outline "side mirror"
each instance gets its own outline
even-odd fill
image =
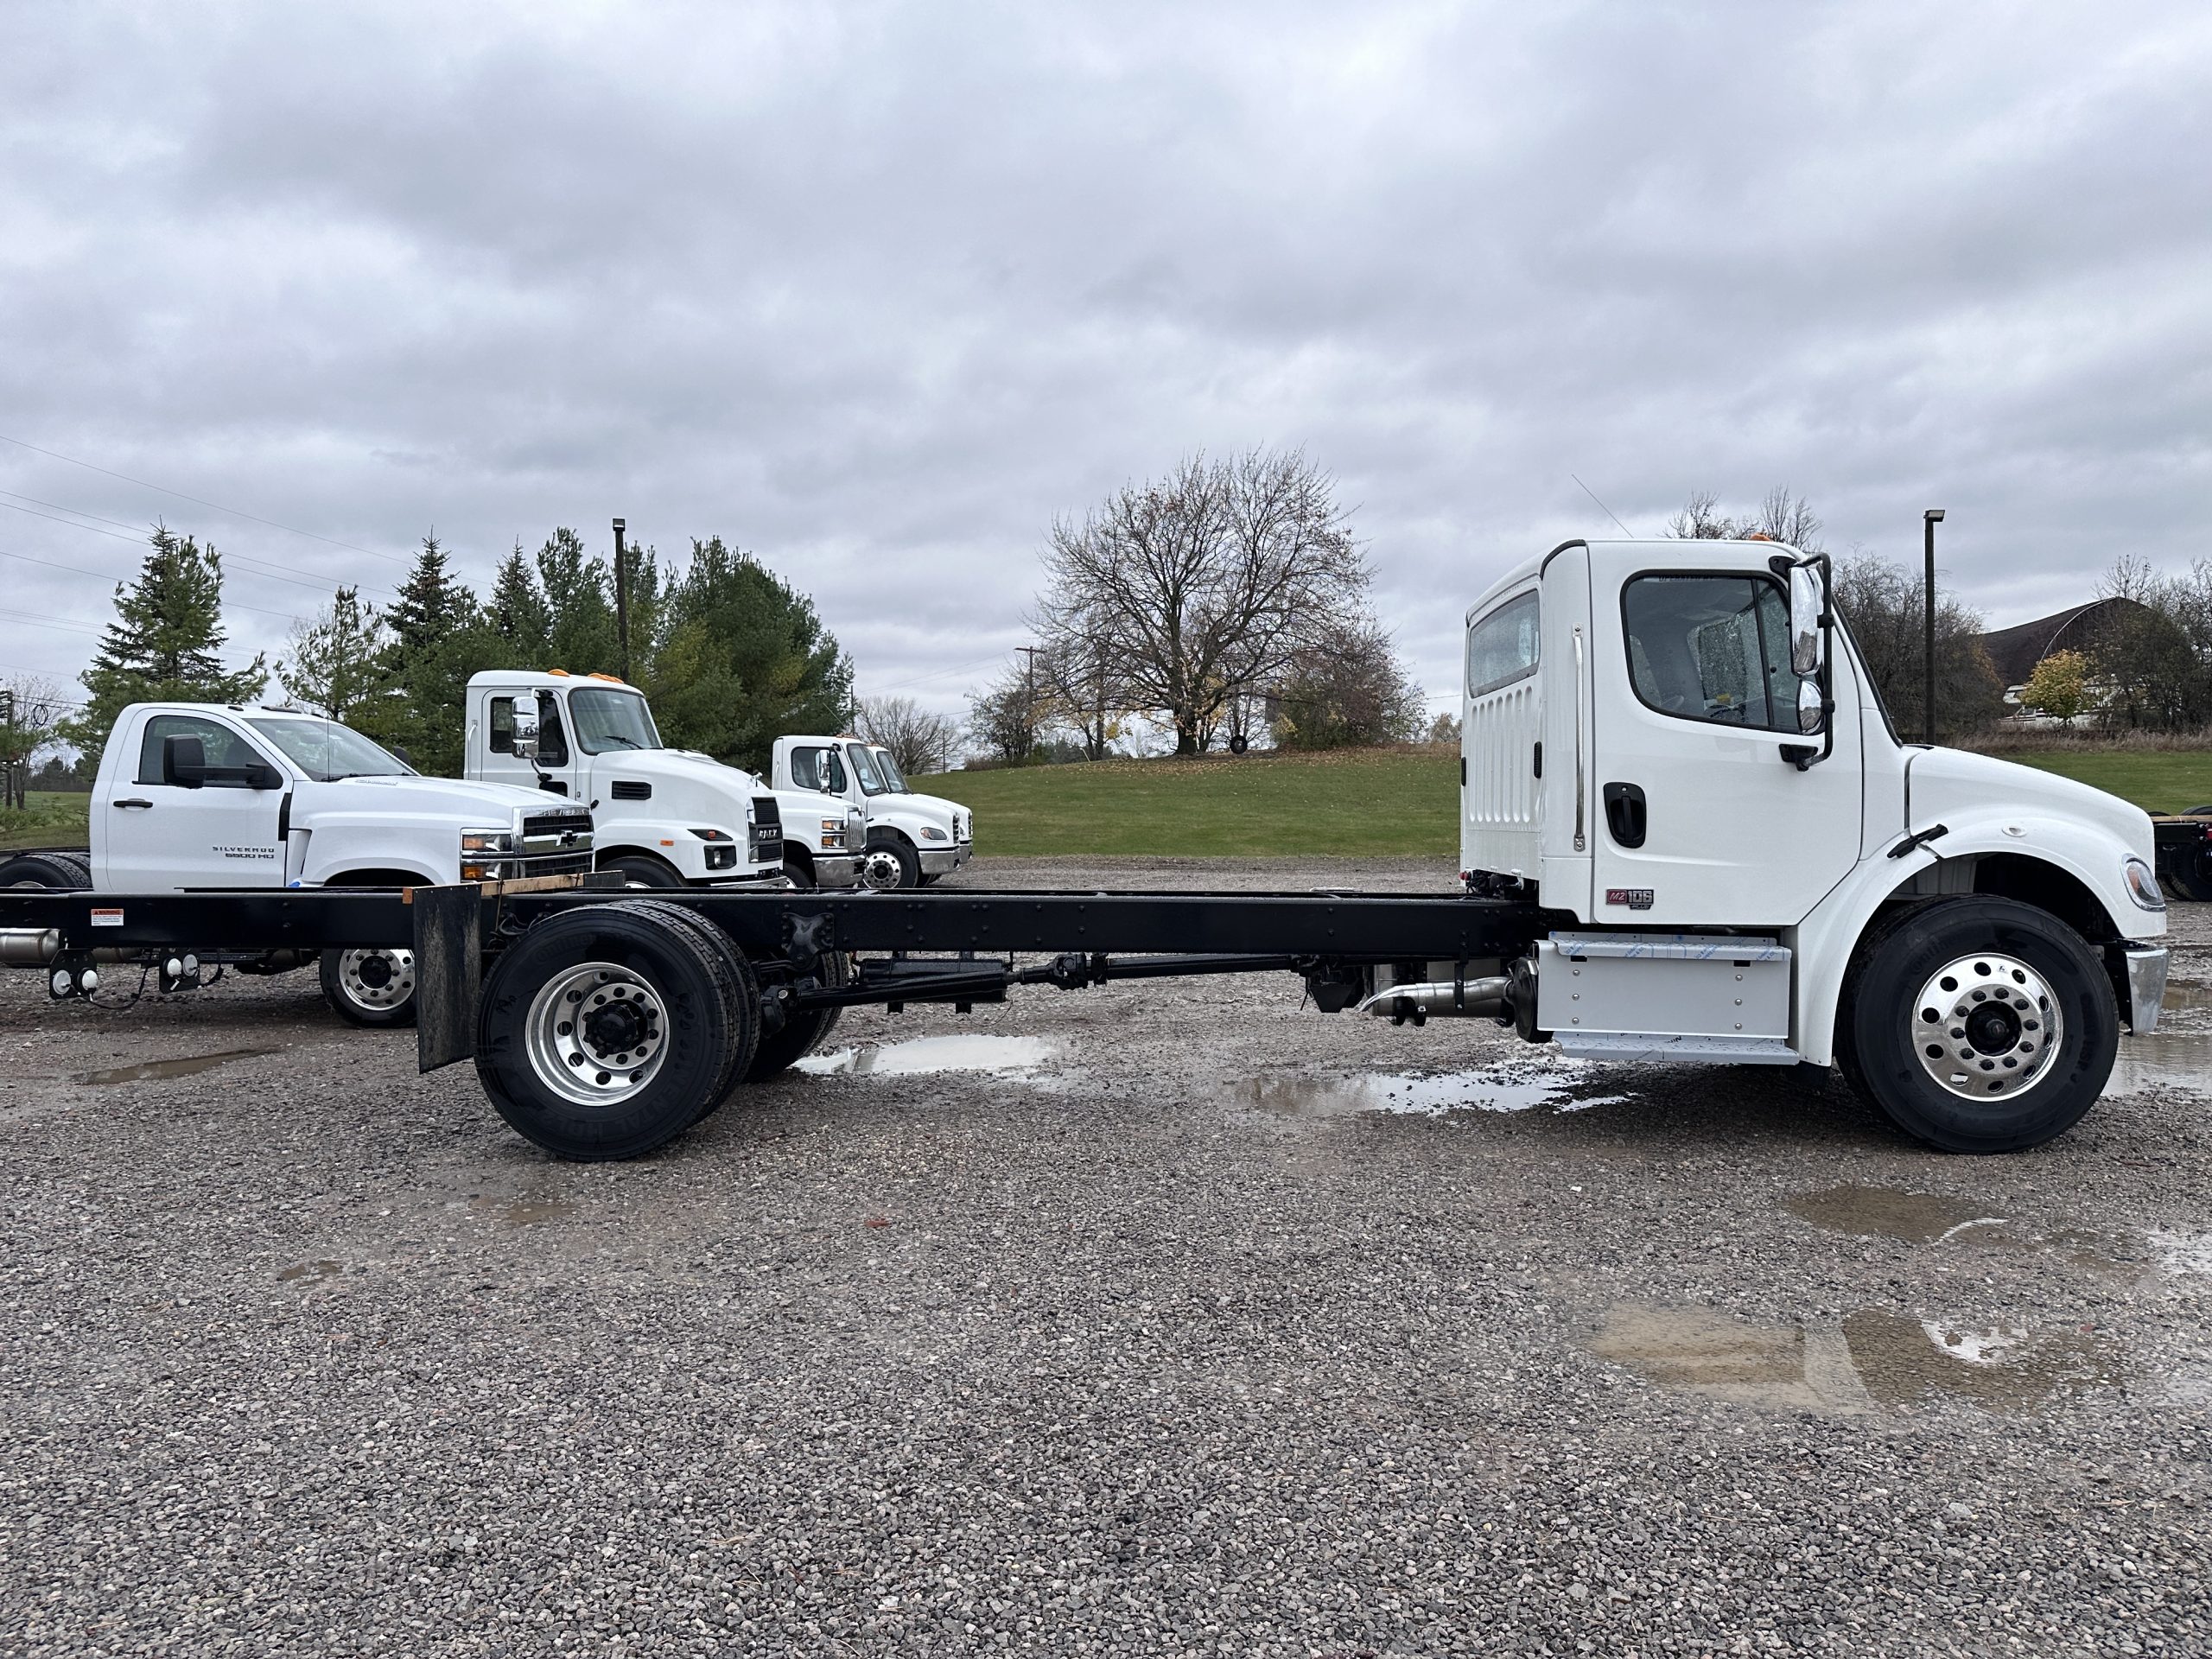
[[[204,787],[207,772],[203,741],[196,735],[179,734],[165,737],[162,746],[162,781],[167,785],[187,788]]]
[[[1821,689],[1816,680],[1807,677],[1799,681],[1798,715],[1800,731],[1804,734],[1817,734],[1822,730],[1824,723],[1824,701]]]
[[[1824,571],[1811,563],[1792,563],[1789,574],[1789,642],[1792,670],[1799,676],[1815,676],[1821,667],[1822,642],[1821,620],[1827,607]]]
[[[524,707],[518,702],[514,711],[512,740],[512,751],[518,758],[534,760],[538,752],[540,728],[536,710]]]

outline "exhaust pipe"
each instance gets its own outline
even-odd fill
[[[59,954],[63,938],[59,929],[0,929],[0,964],[19,967],[41,967]]]
[[[1373,994],[1357,1004],[1356,1011],[1390,1018],[1395,1022],[1424,1023],[1427,1017],[1458,1017],[1498,1014],[1508,999],[1509,980],[1502,976],[1448,981],[1408,982],[1392,985]]]

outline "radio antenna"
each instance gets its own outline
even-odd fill
[[[1631,539],[1635,539],[1635,533],[1576,475],[1570,472],[1570,477],[1597,505]]]

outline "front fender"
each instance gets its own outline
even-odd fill
[[[1885,852],[1861,862],[1797,927],[1794,944],[1799,971],[1795,1045],[1805,1059],[1821,1065],[1833,1062],[1836,1012],[1857,945],[1882,906],[1894,899],[1993,891],[1977,883],[1982,861],[1996,856],[2023,861],[2003,888],[2007,896],[2039,905],[2079,927],[2067,879],[2087,893],[2111,938],[2143,938],[2164,933],[2164,912],[2142,910],[2129,899],[2122,872],[2126,858],[2142,855],[2124,840],[2098,826],[2063,818],[2026,816],[1999,806],[1945,815],[1946,834],[1894,860]],[[2031,865],[2042,865],[2053,873],[2048,899],[2037,896]]]
[[[351,870],[386,870],[412,873],[426,885],[452,884],[459,880],[459,849],[456,833],[450,861],[442,868],[423,855],[423,849],[397,846],[391,825],[372,823],[352,824],[320,824],[308,835],[305,856],[297,879],[303,887],[320,887]]]

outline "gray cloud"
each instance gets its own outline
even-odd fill
[[[434,524],[480,582],[505,548],[569,522],[601,540],[614,512],[668,554],[695,533],[734,536],[815,596],[873,690],[898,686],[946,704],[1016,643],[1048,521],[1196,448],[1298,443],[1338,473],[1373,551],[1379,605],[1433,691],[1454,688],[1459,609],[1510,561],[1605,523],[1570,472],[1643,531],[1698,486],[1745,503],[1778,480],[1811,495],[1837,545],[1912,555],[1922,505],[1944,505],[1947,578],[1999,623],[2079,598],[2119,551],[2183,564],[2207,546],[2212,22],[2191,5],[2096,11],[1996,6],[950,8],[809,6],[658,10],[237,7],[214,14],[57,8],[18,22],[0,86],[0,429],[100,465],[395,556]],[[137,524],[158,514],[242,556],[384,588],[402,567],[222,516],[0,444],[0,488]],[[102,582],[1,558],[16,613],[0,663],[73,675],[90,638],[22,622],[31,613],[98,625]],[[124,543],[0,510],[0,550],[117,574],[133,562]],[[241,605],[309,609],[312,591],[238,570]],[[239,609],[238,645],[274,649],[282,619]]]

